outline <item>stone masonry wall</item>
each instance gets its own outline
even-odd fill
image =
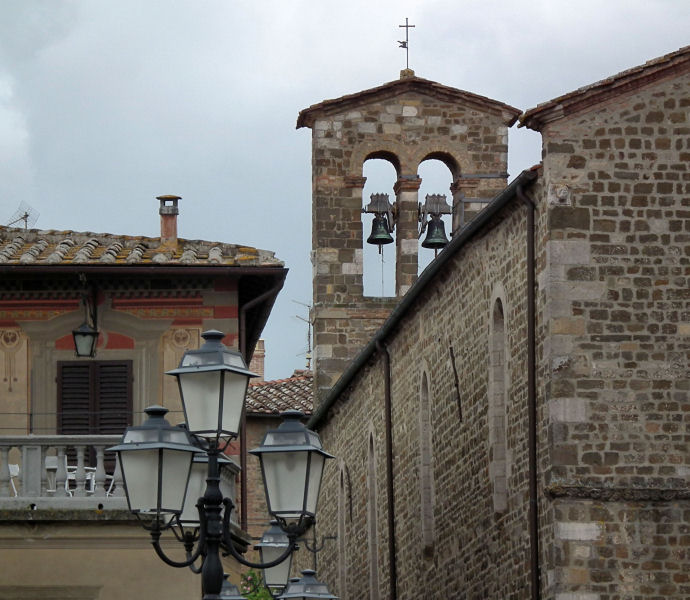
[[[353,108],[351,104],[340,112],[333,108],[317,116],[312,126],[313,210],[312,234],[314,291],[313,304],[316,402],[334,384],[347,365],[381,324],[395,304],[395,300],[363,297],[362,227],[363,187],[362,166],[368,158],[384,158],[394,164],[398,174],[395,199],[398,213],[396,231],[396,293],[400,298],[409,288],[417,277],[417,212],[418,166],[424,159],[442,159],[451,171],[453,183],[450,201],[490,199],[504,186],[507,161],[507,124],[513,117],[494,108],[484,110],[413,92],[401,94],[382,94]],[[467,217],[481,205],[476,203],[468,206]]]
[[[395,514],[398,598],[452,599],[525,598],[529,596],[526,363],[525,206],[515,199],[492,228],[466,245],[433,281],[387,342],[391,358]],[[319,430],[325,448],[339,458],[339,464],[327,467],[319,508],[319,535],[334,534],[342,521],[345,539],[327,546],[319,556],[319,575],[342,600],[390,597],[387,514],[390,509],[385,487],[384,362],[377,353],[335,405]],[[495,297],[503,300],[506,328],[507,367],[506,414],[507,509],[495,511],[489,467],[491,458],[488,389],[489,324]],[[420,391],[423,373],[428,376],[430,409],[433,523],[426,523],[426,531],[432,530],[431,543],[422,541],[420,471]],[[369,437],[373,432],[377,481],[378,590],[370,590],[369,525],[367,518],[367,473]],[[459,376],[456,388],[452,356]]]
[[[553,504],[554,523],[548,596],[561,600],[611,600],[623,598],[690,598],[690,397],[690,74],[657,81],[571,116],[558,119],[543,127],[545,210],[548,216],[547,267],[539,283],[544,310],[546,342],[542,365],[547,406],[545,426],[551,443],[547,481]]]

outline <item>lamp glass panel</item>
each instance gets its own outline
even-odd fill
[[[303,510],[305,487],[307,475],[308,452],[265,452],[261,456],[267,496],[267,501],[270,507],[270,511],[283,517],[300,517]]]
[[[238,374],[228,371],[199,371],[201,372],[184,373],[179,375],[184,404],[190,432],[214,432],[220,430],[234,433],[238,432],[248,381],[247,376]],[[225,373],[223,380],[223,414],[219,424],[218,406],[220,395],[221,373]]]
[[[249,379],[246,375],[243,375],[226,370],[224,379],[223,414],[222,429],[227,432],[238,433]]]
[[[306,506],[307,513],[308,512],[315,515],[316,511],[322,475],[325,462],[325,456],[316,452],[311,452],[311,458],[309,474],[309,484]]]
[[[218,405],[220,393],[220,371],[201,371],[199,372],[185,373],[178,375],[182,393],[188,428],[191,432],[214,431],[218,430]]]
[[[74,335],[74,339],[76,350],[77,355],[83,357],[91,355],[93,350],[93,345],[95,344],[95,340],[93,336],[89,335],[81,334]]]
[[[156,512],[157,505],[159,452],[157,448],[149,450],[137,450],[123,451],[119,453],[121,467],[124,477],[129,504],[132,511],[149,512]]]
[[[208,466],[208,462],[193,462],[190,474],[184,506],[180,519],[183,524],[195,525],[199,523],[199,513],[196,504],[199,498],[203,496],[205,491]]]
[[[163,449],[162,471],[161,484],[161,510],[168,512],[177,512],[181,511],[184,504],[185,494],[192,460],[194,453],[190,452],[168,449]]]
[[[277,565],[263,570],[264,582],[266,586],[273,587],[285,587],[289,577],[292,559],[292,552],[287,558]],[[262,563],[268,563],[280,557],[286,550],[288,544],[265,545],[260,547],[260,557]]]

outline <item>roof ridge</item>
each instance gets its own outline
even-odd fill
[[[539,104],[535,107],[524,112],[519,119],[519,127],[526,127],[539,131],[542,126],[547,123],[608,100],[623,92],[639,88],[671,75],[676,72],[690,69],[690,46],[686,46],[677,50],[629,68],[561,95],[551,100]]]

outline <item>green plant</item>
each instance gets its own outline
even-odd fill
[[[264,587],[262,578],[260,574],[253,570],[249,570],[242,575],[240,587],[241,593],[243,595],[249,600],[272,600],[272,597],[268,590]]]

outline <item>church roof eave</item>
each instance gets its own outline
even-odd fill
[[[576,90],[539,105],[523,113],[519,119],[519,127],[527,127],[536,131],[541,131],[546,124],[618,97],[622,94],[633,91],[667,77],[690,71],[690,45],[673,52]]]

